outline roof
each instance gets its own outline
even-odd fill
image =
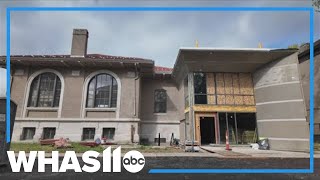
[[[157,74],[171,74],[173,70],[173,68],[164,67],[160,66],[155,66],[154,68],[154,72]]]
[[[299,59],[309,59],[310,51],[310,44],[308,43],[306,43],[302,45],[299,50]],[[320,39],[318,40],[313,43],[314,45],[314,55],[320,54]]]
[[[12,65],[21,66],[29,66],[46,67],[50,67],[55,66],[53,67],[68,68],[85,68],[83,67],[92,68],[103,68],[122,69],[124,68],[132,70],[139,69],[140,72],[144,74],[153,74],[154,62],[153,60],[141,58],[133,57],[116,56],[99,54],[89,54],[84,57],[76,57],[68,55],[14,55],[10,56],[10,61]],[[6,56],[0,56],[0,65],[5,65],[6,60]]]
[[[165,74],[170,75],[174,69],[160,66],[154,66],[154,61],[149,59],[133,57],[117,56],[108,55],[100,54],[89,54],[84,57],[73,57],[69,55],[11,55],[11,63],[19,65],[25,65],[48,66],[52,65],[59,66],[64,66],[69,67],[80,66],[95,67],[93,66],[105,67],[109,66],[113,68],[120,67],[124,65],[128,67],[130,63],[133,64],[129,66],[134,66],[139,64],[139,67],[144,67],[143,73],[147,69],[151,69],[146,72],[152,72],[156,74]],[[6,56],[0,56],[0,64],[5,64]]]
[[[231,48],[215,47],[180,47],[180,50],[186,50],[201,51],[205,51],[209,50],[216,51],[216,50],[223,51],[269,51],[273,49],[267,48]]]
[[[84,57],[86,58],[97,59],[106,59],[121,60],[125,59],[138,60],[148,60],[152,61],[149,59],[140,58],[134,57],[116,56],[111,55],[97,54],[88,54]],[[58,58],[72,58],[72,56],[68,55],[12,55],[10,57],[20,58],[18,57],[25,58]],[[3,57],[7,57],[5,56],[0,56]]]
[[[274,60],[282,58],[290,55],[297,52],[297,49],[280,49],[258,48],[223,48],[207,47],[203,48],[195,47],[181,47],[179,50],[176,61],[174,66],[173,75],[177,82],[184,78],[185,74],[189,72],[248,72],[252,72],[263,65]]]

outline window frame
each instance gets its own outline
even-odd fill
[[[60,106],[61,98],[61,94],[63,86],[62,85],[62,81],[58,75],[56,73],[52,72],[47,72],[47,71],[39,74],[33,78],[30,84],[29,89],[27,105],[27,108],[59,108]],[[50,103],[52,105],[48,106],[39,106],[40,100],[40,91],[41,83],[42,79],[41,79],[44,74],[51,74],[55,76],[53,87],[52,92],[53,90],[52,99]],[[36,95],[35,105],[32,105],[32,95],[35,90],[37,94]],[[37,86],[34,90],[33,87],[33,83],[37,83],[36,86]],[[60,89],[57,89],[57,84],[60,83]],[[59,101],[57,103],[57,97],[59,97]]]
[[[155,89],[154,92],[154,114],[166,114],[167,112],[167,101],[168,97],[167,92],[165,89]],[[164,92],[166,96],[165,97],[164,102],[157,102],[156,97],[157,93],[156,95],[157,92]],[[159,111],[159,113],[156,109],[158,103],[162,103],[166,105],[164,106],[165,108],[164,112]]]
[[[118,100],[119,87],[119,83],[115,77],[109,73],[103,72],[96,74],[89,79],[86,89],[86,95],[85,108],[89,110],[92,109],[92,110],[99,109],[113,109],[117,108],[118,103],[119,99]],[[108,102],[107,106],[109,107],[99,107],[96,103],[97,99],[96,97],[98,80],[98,76],[102,76],[100,75],[106,75],[108,80],[108,75],[111,79],[111,84],[109,88]],[[93,96],[92,101],[93,99],[92,105],[93,103],[92,107],[91,104],[89,107],[88,103],[90,99],[89,96],[90,91],[93,91],[89,89],[92,82],[95,81],[94,83]],[[117,83],[115,84],[116,88],[116,92],[115,96],[113,93],[114,89],[114,83]],[[114,104],[113,104],[111,100],[115,98],[116,100]],[[106,97],[102,98],[105,99],[106,99]]]
[[[48,139],[54,139],[54,137],[56,133],[56,127],[45,127],[44,126],[42,135],[41,139],[45,139],[43,140]],[[45,132],[46,130],[50,130],[48,131],[54,130],[54,133],[52,134],[54,134],[52,138],[45,138]]]
[[[30,140],[29,141],[34,139],[34,137],[36,133],[36,127],[23,127],[22,131],[22,135],[21,140],[27,141]],[[34,130],[32,138],[29,139],[29,138],[27,140],[26,136],[27,138],[26,134],[26,130],[29,129],[30,129]]]
[[[114,140],[116,128],[114,127],[104,127],[102,130],[102,134],[101,138],[107,138],[107,141],[110,140]],[[104,137],[104,132],[108,130],[113,130],[112,138],[110,139],[108,137]]]
[[[92,127],[84,127],[82,130],[82,139],[81,137],[82,141],[89,141],[94,140],[96,133],[96,128]],[[92,134],[89,133],[88,135],[88,138],[85,138],[85,130],[88,130],[88,133],[90,129],[91,130],[93,130],[93,138],[91,140],[90,135],[92,135]]]

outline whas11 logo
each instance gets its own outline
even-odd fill
[[[83,153],[81,157],[84,164],[81,168],[77,154],[73,151],[66,151],[63,156],[61,154],[60,158],[63,158],[59,168],[59,151],[52,151],[51,156],[52,157],[48,157],[48,152],[47,154],[43,151],[30,151],[28,159],[24,151],[20,151],[16,158],[14,151],[7,151],[8,156],[12,171],[13,172],[20,172],[22,164],[24,172],[32,172],[36,158],[38,161],[38,172],[46,172],[45,166],[50,164],[52,168],[52,172],[65,172],[68,170],[73,170],[76,172],[89,172],[91,173],[99,171],[101,168],[101,164],[99,160],[100,153],[95,151],[87,151]],[[136,173],[142,170],[146,162],[144,157],[139,151],[133,150],[126,153],[121,161],[121,146],[120,146],[114,150],[111,156],[111,146],[105,149],[102,154],[102,168],[103,172],[121,172],[121,163],[127,171],[132,173]]]

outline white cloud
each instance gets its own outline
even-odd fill
[[[88,52],[114,55],[139,57],[153,59],[159,65],[172,67],[176,58],[179,46],[194,46],[196,38],[201,46],[228,47],[257,47],[260,41],[266,47],[286,47],[290,44],[299,43],[308,41],[309,26],[307,13],[299,12],[279,12],[275,13],[269,12],[196,12],[12,12],[11,31],[11,46],[12,54],[69,54],[73,28],[85,28],[89,30],[89,41]],[[40,1],[32,2],[31,6],[94,6],[109,5],[116,6],[114,2],[106,2],[100,1],[90,2],[86,1],[82,2],[67,2]],[[260,6],[281,5],[279,2],[271,4],[267,1],[249,2],[236,2],[232,4],[220,1],[214,4],[206,1],[196,6],[208,4],[217,6],[226,5],[244,5]],[[1,33],[0,53],[5,55],[5,30],[1,28]],[[154,5],[170,6],[168,1],[163,3],[156,1],[146,2],[141,0],[139,5]],[[5,28],[5,14],[0,8],[1,16],[1,26]],[[294,1],[291,6],[305,6],[306,2],[300,2]],[[124,7],[131,1],[121,1],[116,4]],[[315,31],[319,33],[319,24],[316,20]],[[15,6],[27,5],[21,0]],[[195,4],[195,2],[185,2],[186,6]],[[171,5],[182,5],[176,2]]]

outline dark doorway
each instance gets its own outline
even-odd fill
[[[215,143],[215,121],[214,117],[200,117],[200,126],[201,140],[201,144],[210,144]]]

